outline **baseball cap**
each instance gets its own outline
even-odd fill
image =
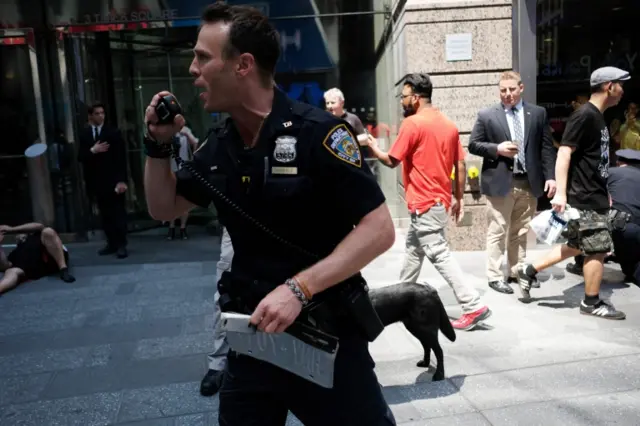
[[[592,87],[602,84],[615,81],[625,81],[630,79],[629,72],[623,70],[612,66],[608,66],[597,69],[591,74],[590,80],[590,84]]]

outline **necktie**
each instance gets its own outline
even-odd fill
[[[94,132],[94,141],[98,141],[100,134],[98,126],[94,126],[93,128]]]
[[[518,110],[515,106],[512,109],[513,116],[514,130],[514,134],[515,138],[519,145],[519,149],[517,155],[517,160],[514,169],[520,172],[526,172],[526,167],[524,147],[524,133],[522,125],[518,114]]]

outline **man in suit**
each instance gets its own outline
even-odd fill
[[[125,205],[125,193],[127,189],[127,175],[125,143],[119,130],[105,125],[105,109],[102,103],[94,103],[89,109],[89,125],[81,132],[79,148],[79,161],[83,164],[86,187],[90,197],[95,199],[99,209],[104,232],[107,240],[107,245],[99,251],[100,255],[116,254],[119,259],[128,257],[126,246],[127,219]]]
[[[481,177],[481,189],[487,200],[488,210],[487,253],[488,257],[487,272],[490,287],[499,292],[509,294],[514,292],[508,283],[517,283],[518,267],[525,260],[527,240],[530,222],[536,211],[537,198],[544,194],[551,199],[555,193],[555,166],[556,154],[545,109],[522,101],[524,86],[518,73],[510,71],[502,74],[499,83],[501,102],[480,112],[471,134],[469,145],[469,152],[484,158]],[[501,269],[506,245],[509,276],[506,281]]]

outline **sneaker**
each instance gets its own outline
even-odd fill
[[[519,280],[518,277],[509,277],[507,281],[508,284],[519,284]],[[540,284],[539,281],[535,280],[531,283],[531,287],[534,288],[540,288]]]
[[[180,238],[183,240],[187,240],[188,238],[187,232],[185,228],[181,228],[180,231]]]
[[[168,241],[174,240],[175,236],[175,228],[169,228],[167,238]]]
[[[580,305],[580,313],[586,315],[590,315],[606,319],[617,320],[622,320],[626,318],[626,314],[620,311],[617,311],[612,305],[600,300],[595,305],[591,306],[586,304],[583,300]]]
[[[490,309],[486,306],[485,306],[473,312],[463,314],[461,317],[455,320],[451,323],[454,329],[463,330],[467,331],[472,329],[476,326],[482,321],[490,317],[491,313]]]
[[[526,270],[529,264],[523,264],[518,270],[518,278],[519,286],[521,291],[522,297],[520,300],[524,303],[527,303],[531,301],[530,293],[530,289],[533,287],[533,283],[538,280],[534,277],[527,276]]]

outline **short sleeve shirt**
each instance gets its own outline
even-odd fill
[[[603,114],[592,103],[588,102],[573,113],[568,122],[560,145],[576,148],[571,158],[568,176],[567,195],[568,204],[575,208],[589,210],[603,210],[609,208],[609,200],[607,188],[607,180],[609,173],[609,144],[610,138],[607,126]]]
[[[226,226],[234,246],[233,271],[274,280],[286,279],[316,261],[280,243],[246,219],[235,206],[247,213],[279,237],[322,257],[328,255],[353,229],[366,215],[384,203],[384,195],[363,159],[356,137],[348,124],[327,112],[311,106],[293,101],[276,89],[272,111],[265,123],[256,146],[245,150],[231,119],[224,128],[212,133],[208,140],[202,143],[191,164],[227,197],[227,201],[212,195],[187,168],[177,173],[177,193],[198,206],[206,206],[213,200],[221,222]]]
[[[465,159],[465,153],[460,141],[458,129],[447,117],[435,108],[429,108],[405,119],[402,123],[397,137],[388,155],[402,163],[404,189],[409,210],[413,213],[425,212],[437,203],[442,203],[449,209],[452,197],[452,183],[451,176],[455,163]]]

